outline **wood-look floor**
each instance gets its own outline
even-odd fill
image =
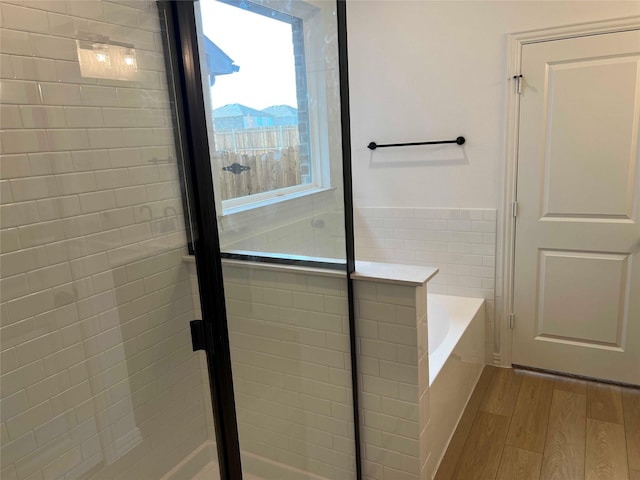
[[[436,480],[640,480],[640,390],[545,374],[486,366],[464,412],[436,475]]]

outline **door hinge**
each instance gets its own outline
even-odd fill
[[[517,217],[518,209],[518,203],[519,202],[516,201],[512,202],[512,217],[516,218]]]
[[[203,320],[191,320],[190,323],[191,336],[192,340],[192,345],[193,351],[205,350],[205,335],[204,324]]]
[[[509,315],[509,328],[512,329],[514,328],[515,316],[514,312]]]
[[[514,74],[513,79],[515,83],[515,93],[519,95],[522,93],[522,80],[523,76],[524,75],[520,74],[519,75],[515,75]]]

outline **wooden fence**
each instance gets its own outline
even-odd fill
[[[214,174],[220,178],[220,190],[222,200],[240,197],[291,186],[299,185],[301,181],[301,175],[299,147],[289,147],[271,150],[261,153],[240,153],[226,150],[222,151],[219,144],[216,144],[216,151],[213,155],[212,166],[214,170]],[[249,169],[236,174],[231,171],[224,171],[223,167],[229,167],[236,163]]]
[[[220,151],[225,151],[250,153],[262,153],[269,150],[276,149],[282,149],[288,147],[295,147],[300,144],[298,126],[296,125],[288,125],[286,126],[279,126],[222,132],[215,131],[215,150]]]

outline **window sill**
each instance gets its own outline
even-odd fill
[[[263,207],[277,204],[309,196],[315,195],[335,189],[334,187],[325,188],[323,187],[316,187],[290,193],[280,196],[276,196],[266,199],[258,200],[254,202],[248,202],[244,204],[227,208],[223,208],[221,217],[227,217],[239,213],[252,210]]]

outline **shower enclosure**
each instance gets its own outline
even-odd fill
[[[4,0],[0,6],[0,195],[1,479],[170,479],[261,478],[265,479],[356,478],[359,470],[353,388],[354,342],[349,272],[353,270],[350,193],[344,4],[325,1],[232,0],[158,3],[145,0]]]

